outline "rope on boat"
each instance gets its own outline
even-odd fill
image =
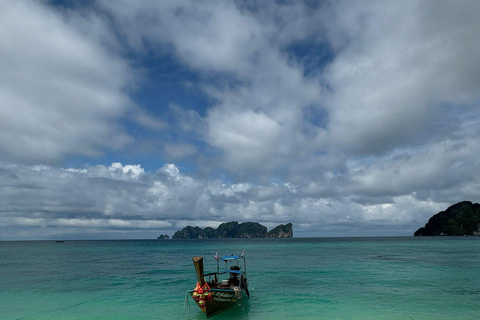
[[[188,312],[187,314],[190,314],[190,308],[188,296],[188,291],[190,290],[187,290],[185,294],[185,299],[183,309],[183,315],[185,315],[186,313],[185,314],[186,309],[186,305],[188,308]]]
[[[235,288],[235,301],[238,306],[241,307],[242,310],[245,310],[245,308],[242,303],[242,297],[243,299],[242,291],[237,288]]]
[[[242,299],[235,299],[236,304],[240,307],[241,307],[242,311],[243,310],[245,309],[243,305],[242,304]]]

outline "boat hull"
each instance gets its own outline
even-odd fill
[[[245,290],[240,290],[236,291],[232,289],[211,289],[211,300],[205,302],[205,311],[207,318],[226,310],[236,305],[241,305],[242,300],[245,295]],[[189,291],[190,295],[193,295],[193,290]]]

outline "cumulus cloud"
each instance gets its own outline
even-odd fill
[[[463,41],[478,38],[477,3],[465,1],[460,4],[408,1],[393,5],[375,1],[360,4],[348,1],[310,6],[305,3],[257,5],[211,2],[201,3],[186,1],[157,3],[146,2],[114,4],[102,1],[102,8],[111,13],[132,46],[141,50],[152,44],[161,51],[168,46],[181,62],[202,76],[199,86],[215,101],[202,122],[199,138],[221,152],[220,162],[214,161],[229,172],[240,172],[246,177],[270,174],[289,179],[319,177],[316,172],[346,170],[345,161],[351,157],[370,155],[380,156],[410,145],[427,144],[449,136],[461,126],[465,115],[478,116],[478,71],[480,67],[475,56],[479,48],[478,41]],[[310,49],[322,48],[326,53],[321,54]],[[322,61],[315,61],[320,54]]]
[[[125,176],[134,180],[138,180],[141,175],[144,174],[144,169],[140,167],[142,166],[140,165],[127,165],[123,166],[122,164],[117,162],[118,163],[112,163],[112,165],[108,168],[109,172],[115,174],[113,175],[123,177]]]
[[[362,154],[389,152],[398,147],[414,144],[425,143],[453,133],[449,130],[457,130],[464,112],[455,112],[462,107],[469,106],[471,112],[478,115],[479,94],[474,92],[480,85],[479,78],[473,75],[480,70],[480,64],[474,56],[480,48],[479,42],[472,39],[479,39],[478,3],[465,1],[455,4],[447,2],[415,1],[406,1],[392,5],[380,2],[371,2],[366,6],[362,3],[344,3],[333,7],[330,13],[331,42],[339,48],[334,60],[327,68],[326,79],[333,91],[328,104],[330,112],[329,137],[343,148]],[[446,133],[440,124],[451,124]]]
[[[270,170],[283,170],[288,162],[299,155],[306,157],[315,153],[321,129],[311,124],[307,117],[303,117],[303,109],[320,108],[322,88],[318,79],[303,77],[303,66],[294,62],[281,49],[284,45],[278,38],[278,29],[273,16],[257,15],[232,3],[212,2],[199,3],[187,1],[160,4],[147,2],[132,3],[128,2],[119,6],[103,1],[102,7],[113,15],[132,47],[141,50],[146,42],[152,44],[161,51],[166,46],[171,46],[178,59],[192,69],[200,72],[203,81],[197,85],[217,102],[210,109],[204,120],[195,122],[201,125],[199,138],[222,152],[221,162],[215,161],[227,170],[246,173],[253,170],[257,173],[269,169],[264,164],[267,158],[270,162]],[[188,130],[186,119],[194,120],[195,113],[185,114],[179,122],[183,130]],[[173,110],[181,110],[177,105]]]
[[[283,184],[257,185],[246,183],[231,184],[214,179],[197,179],[185,174],[174,164],[167,164],[154,173],[145,172],[140,166],[115,163],[109,166],[96,166],[83,169],[62,169],[46,166],[1,165],[0,229],[5,231],[4,237],[11,239],[21,238],[22,234],[13,230],[29,230],[32,237],[51,238],[59,234],[60,230],[70,237],[118,237],[131,230],[130,236],[142,237],[152,237],[159,232],[171,234],[187,225],[216,226],[225,221],[257,221],[271,228],[281,223],[294,222],[296,235],[368,235],[370,226],[375,225],[382,235],[399,235],[410,234],[432,214],[445,208],[449,204],[441,199],[443,191],[454,195],[454,186],[439,188],[436,193],[423,198],[414,193],[399,192],[390,196],[390,200],[383,203],[359,201],[373,195],[369,188],[380,190],[383,179],[371,182],[372,186],[365,187],[366,179],[359,173],[350,186],[326,185],[337,189],[337,193],[332,195],[315,195],[315,185],[301,185]],[[479,186],[473,179],[467,185],[478,192]],[[457,190],[456,195],[463,194],[463,190]]]
[[[73,234],[92,234],[101,229],[112,237],[126,231],[151,235],[155,228],[169,233],[188,224],[212,225],[231,220],[255,220],[270,226],[292,220],[301,235],[368,235],[377,230],[390,235],[408,235],[433,214],[460,200],[479,201],[479,185],[480,89],[480,41],[479,3],[475,1],[403,1],[398,3],[341,1],[313,4],[300,2],[259,4],[215,1],[100,1],[82,6],[82,10],[61,10],[45,3],[22,0],[0,5],[0,58],[4,65],[0,79],[0,184],[0,227],[4,230],[44,228],[53,235],[61,228]],[[131,86],[139,76],[149,80],[130,60],[165,57],[194,75],[182,85],[201,91],[206,97],[201,106],[188,102],[164,101],[143,107],[135,104]],[[140,162],[63,169],[50,166],[72,156],[92,157],[133,143],[133,132],[141,131],[148,148],[159,147],[166,164],[155,172],[145,170]],[[186,162],[192,174],[184,174],[178,161]],[[125,121],[135,122],[142,130],[129,128]]]
[[[276,153],[277,147],[277,137],[282,127],[275,121],[263,113],[248,111],[240,113],[233,111],[229,113],[215,111],[210,114],[209,138],[213,145],[217,146],[228,152],[228,164],[235,169],[240,166],[251,165],[263,160],[269,159]]]
[[[91,156],[99,155],[105,150],[118,149],[131,142],[131,138],[120,127],[118,120],[132,104],[123,89],[131,79],[128,65],[121,59],[112,54],[98,42],[106,32],[103,21],[95,15],[69,17],[49,8],[43,2],[25,1],[16,1],[12,3],[0,3],[0,59],[2,63],[2,72],[0,76],[0,160],[47,163],[58,162],[70,155]],[[90,35],[81,32],[82,27],[79,22],[90,21]]]

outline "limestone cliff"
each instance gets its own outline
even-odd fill
[[[289,223],[285,225],[282,224],[273,229],[267,233],[267,238],[292,238],[293,236],[293,232],[292,223]]]
[[[476,203],[474,204],[469,201],[464,201],[451,206],[446,210],[438,213],[431,217],[425,226],[418,229],[414,234],[414,236],[476,236],[480,235],[480,204]]]
[[[275,238],[289,238],[293,237],[292,224],[282,225],[279,226],[267,233],[267,228],[259,223],[253,222],[247,222],[239,224],[236,220],[231,222],[223,223],[216,229],[209,227],[202,229],[198,227],[194,227],[188,226],[183,229],[176,232],[172,238],[175,239],[204,238],[264,238],[268,237]]]

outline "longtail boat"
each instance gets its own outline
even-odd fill
[[[215,257],[217,265],[217,272],[204,274],[203,263],[203,257],[192,257],[196,271],[198,281],[196,287],[187,291],[206,316],[208,318],[225,310],[237,305],[242,306],[243,302],[249,295],[244,252],[240,255],[227,255],[219,258],[217,253]],[[222,272],[219,265],[224,263]]]

